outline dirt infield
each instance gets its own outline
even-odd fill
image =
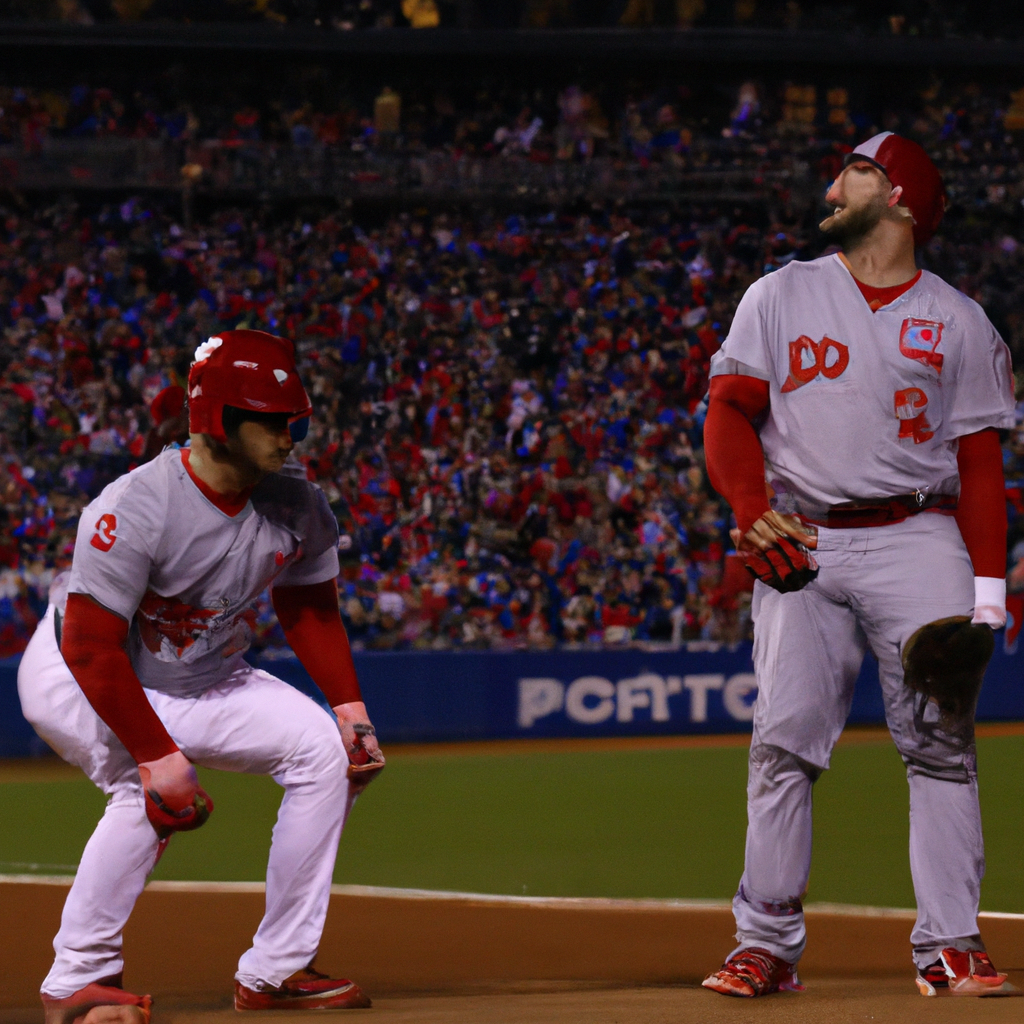
[[[377,998],[372,1009],[316,1015],[371,1024],[649,1024],[858,1024],[869,1022],[880,1024],[1004,1024],[1021,1020],[1021,1001],[1014,999],[924,999],[917,995],[909,979],[846,979],[822,978],[810,980],[806,992],[781,994],[757,1001],[730,999],[704,991],[696,985],[620,988],[571,985],[519,987],[501,991]],[[152,1024],[219,1024],[240,1019],[231,1008],[166,1001],[154,1008]],[[37,1024],[42,1018],[39,1009],[0,1011],[1,1024]],[[308,1024],[309,1014],[280,1012],[260,1016],[278,1024]],[[1024,972],[1017,972],[1016,983],[1024,983]]]
[[[872,1021],[896,1024],[945,1024],[955,1022],[1019,1022],[1022,1007],[1016,999],[958,1000],[924,1000],[908,987],[910,980],[860,981],[822,979],[800,994],[782,994],[756,1003],[718,996],[693,985],[672,987],[563,989],[559,991],[513,991],[443,996],[379,999],[370,1011],[357,1011],[357,1019],[373,1020],[374,1024],[630,1024],[641,1021],[647,1024],[737,1024],[760,1020],[770,1024],[849,1024]],[[211,1024],[238,1017],[231,1011],[199,1013],[173,1010],[155,1016],[153,1024]],[[280,1024],[298,1024],[309,1020],[304,1014],[274,1014]]]
[[[1021,1002],[1007,1000],[922,1000],[913,990],[907,938],[913,913],[820,905],[808,907],[809,947],[801,969],[810,985],[808,994],[749,1004],[704,993],[695,985],[730,949],[733,926],[729,906],[718,903],[496,897],[335,886],[319,959],[320,967],[355,978],[376,1000],[375,1020],[386,1021],[581,1021],[769,1021],[868,1020],[931,1021],[1020,1019]],[[263,891],[259,884],[155,883],[143,893],[126,934],[126,987],[153,993],[161,1009],[155,1024],[215,1021],[231,1013],[228,1002],[237,956],[245,949],[262,913]],[[0,883],[5,928],[0,931],[0,1022],[11,1024],[39,1020],[35,991],[46,970],[68,880],[9,879]],[[1024,915],[985,915],[981,925],[997,965],[1024,969]],[[1008,1011],[988,1005],[1004,1001],[1016,1005]]]

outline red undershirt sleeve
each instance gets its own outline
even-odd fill
[[[155,760],[179,750],[147,699],[126,650],[129,623],[84,594],[72,593],[68,598],[61,631],[61,651],[65,661],[89,702],[122,743],[138,764]]]
[[[333,707],[362,700],[348,639],[339,611],[337,583],[332,579],[317,584],[294,586],[275,586],[271,593],[273,604],[286,638],[305,669]]]
[[[958,463],[961,486],[959,504],[955,517],[972,562],[975,576],[1003,578],[1006,573],[1007,545],[1007,518],[1002,453],[997,430],[987,429],[959,438]]]
[[[770,509],[765,483],[763,449],[753,423],[769,409],[769,382],[749,376],[725,374],[711,378],[709,406],[704,429],[704,438],[707,470],[711,484],[728,501],[734,512],[740,532],[745,534],[757,519]]]

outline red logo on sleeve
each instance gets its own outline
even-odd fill
[[[113,514],[107,513],[101,516],[96,524],[96,531],[90,542],[92,546],[103,552],[109,551],[113,546],[117,538],[116,533],[117,523],[116,518]]]

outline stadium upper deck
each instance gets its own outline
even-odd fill
[[[858,31],[874,35],[911,35],[931,37],[1019,38],[1024,20],[1011,5],[980,0],[972,5],[953,0],[891,0],[839,5],[825,0],[6,0],[0,4],[0,19],[50,21],[79,26],[141,22],[174,23],[269,24],[280,27],[304,27],[338,31],[395,28],[433,29],[464,28],[567,30],[620,27],[630,29],[729,27],[752,29],[816,29],[834,32]]]

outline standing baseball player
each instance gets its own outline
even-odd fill
[[[170,448],[109,486],[83,511],[66,595],[57,591],[20,664],[19,690],[25,715],[63,758],[79,766],[111,799],[84,852],[54,943],[57,958],[41,989],[47,1024],[117,1020],[148,1023],[150,998],[122,991],[122,931],[138,896],[172,832],[199,827],[213,808],[192,765],[270,775],[285,789],[268,862],[265,916],[236,973],[235,1007],[244,1010],[366,1007],[371,1002],[353,982],[329,978],[312,968],[324,923],[339,837],[355,790],[383,761],[358,685],[337,601],[337,524],[320,489],[282,470],[295,441],[304,436],[312,410],[288,342],[261,331],[227,331],[200,346],[189,376],[190,448]],[[268,585],[286,638],[335,711],[334,719],[294,688],[242,660],[252,635],[253,602]]]
[[[753,283],[739,305],[728,338],[714,360],[705,437],[709,478],[735,511],[738,545],[754,575],[754,662],[759,686],[750,751],[745,869],[733,903],[739,945],[703,985],[722,994],[751,997],[799,987],[796,969],[806,941],[802,901],[811,868],[811,787],[826,768],[850,709],[855,680],[868,647],[877,657],[888,727],[906,766],[910,792],[910,859],[919,914],[911,938],[921,993],[983,995],[1011,989],[985,953],[977,922],[983,853],[971,711],[954,721],[904,685],[901,646],[925,623],[961,614],[997,629],[1005,623],[1006,520],[999,429],[1014,426],[1009,352],[978,305],[915,264],[915,248],[933,236],[944,211],[941,175],[920,145],[886,131],[858,146],[825,196],[833,211],[820,225],[844,252],[784,268]]]

